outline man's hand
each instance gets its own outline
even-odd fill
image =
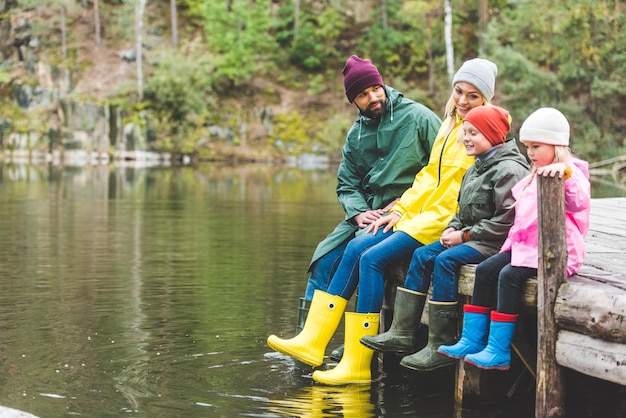
[[[379,219],[385,212],[380,209],[376,210],[370,210],[359,214],[354,217],[354,220],[357,224],[359,228],[364,228],[370,225]]]

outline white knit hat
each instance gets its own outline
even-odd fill
[[[569,146],[570,126],[565,116],[559,110],[549,107],[544,108],[540,108],[533,112],[523,123],[520,129],[520,141],[525,142],[535,142],[547,144]]]
[[[453,78],[452,84],[453,88],[458,82],[466,82],[476,87],[481,93],[485,97],[490,101],[492,100],[495,90],[495,81],[498,71],[496,64],[488,60],[480,58],[476,58],[464,62],[463,64],[456,73]]]

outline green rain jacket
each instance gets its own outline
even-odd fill
[[[317,260],[349,238],[355,237],[359,229],[352,217],[368,210],[380,209],[402,195],[405,190],[410,187],[416,174],[428,163],[431,149],[441,124],[441,119],[428,108],[405,97],[395,89],[385,85],[385,92],[389,99],[384,115],[379,119],[371,119],[360,114],[348,133],[342,152],[342,160],[338,169],[338,184],[336,189],[339,201],[345,212],[345,218],[316,248],[309,267]]]

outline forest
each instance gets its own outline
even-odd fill
[[[524,0],[125,0],[5,0],[1,17],[3,42],[0,84],[4,96],[9,98],[12,85],[34,82],[22,60],[29,56],[71,70],[73,84],[84,87],[68,93],[78,99],[117,103],[129,118],[140,118],[145,124],[151,149],[207,157],[223,146],[279,155],[316,154],[337,155],[356,112],[344,96],[340,69],[351,53],[373,60],[386,83],[441,114],[449,94],[451,76],[464,60],[479,56],[496,62],[499,69],[494,102],[508,109],[513,117],[513,136],[527,115],[540,106],[558,107],[571,121],[573,152],[592,162],[626,155],[626,95],[623,84],[626,73],[626,3],[616,0],[563,0],[550,3]],[[10,128],[26,130],[55,123],[50,111],[25,114],[13,101],[1,100],[0,109]],[[128,51],[124,57],[133,70],[115,78],[107,66],[121,65],[120,51]],[[93,67],[112,74],[110,78],[94,77]],[[89,88],[99,83],[99,92]]]

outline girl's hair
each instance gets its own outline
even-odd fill
[[[442,136],[446,136],[452,131],[454,127],[456,122],[456,118],[457,110],[454,99],[454,91],[452,91],[445,107],[444,120],[448,120],[448,124]],[[483,95],[483,105],[490,104],[490,101]],[[463,141],[461,130],[459,132],[459,137],[457,138],[457,142],[462,142]]]
[[[561,145],[555,145],[555,156],[553,162],[554,163],[567,161],[573,155],[569,146]]]

